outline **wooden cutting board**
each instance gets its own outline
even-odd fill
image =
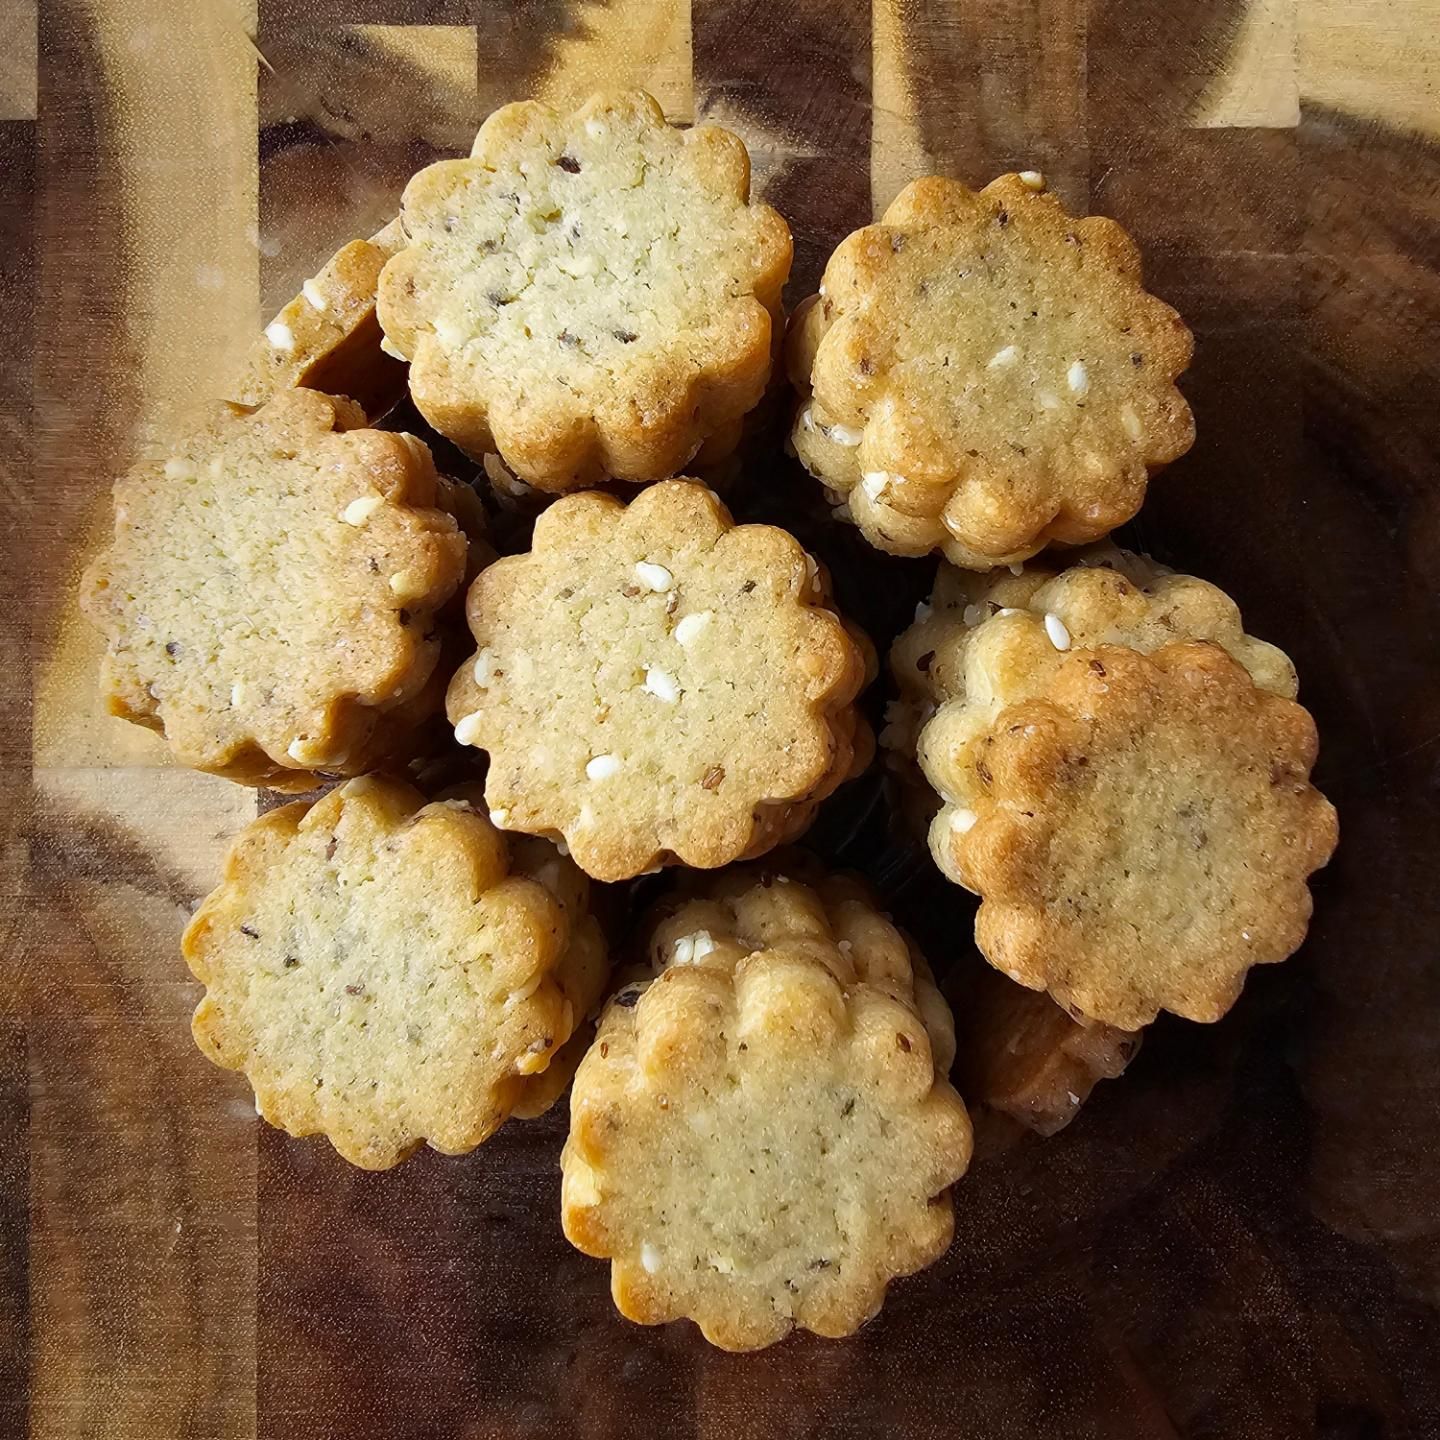
[[[912,1436],[1415,1436],[1440,1434],[1440,684],[1435,546],[1440,537],[1440,14],[1432,0],[678,0],[41,0],[0,0],[0,479],[8,524],[0,573],[0,935],[0,1433],[56,1440],[206,1437]],[[151,736],[100,715],[92,689],[98,646],[76,615],[73,582],[105,521],[109,480],[211,386],[258,325],[338,243],[378,228],[415,167],[464,147],[489,108],[526,95],[562,100],[624,82],[646,84],[676,120],[720,120],[751,145],[758,189],[788,217],[798,240],[792,300],[812,290],[827,252],[916,174],[940,170],[979,184],[1005,168],[1041,168],[1069,204],[1117,216],[1145,247],[1149,281],[1196,329],[1197,449],[1158,483],[1131,539],[1235,593],[1253,630],[1294,655],[1325,744],[1318,780],[1341,809],[1343,848],[1317,886],[1317,924],[1300,957],[1254,978],[1232,1016],[1213,1028],[1161,1023],[1126,1078],[1103,1087],[1068,1132],[987,1156],[957,1190],[957,1241],[942,1264],[895,1289],[882,1317],[847,1344],[801,1338],[752,1358],[711,1352],[686,1325],[645,1331],[612,1314],[605,1267],[570,1251],[557,1228],[559,1116],[509,1128],[470,1158],[421,1155],[387,1176],[351,1171],[321,1142],[294,1142],[257,1122],[244,1084],[201,1059],[186,1026],[197,993],[176,952],[181,925],[258,796],[169,766]],[[887,838],[872,788],[820,832],[832,858],[868,870],[941,968],[968,948],[969,906]],[[925,564],[861,555],[851,536],[809,532],[882,649],[929,582]],[[782,519],[807,482],[778,455],[758,469],[753,512]]]

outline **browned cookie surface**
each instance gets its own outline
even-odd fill
[[[325,1134],[348,1161],[372,1170],[392,1166],[424,1142],[450,1154],[469,1150],[487,1138],[513,1110],[542,1110],[569,1078],[544,1075],[598,996],[605,974],[603,941],[587,911],[587,882],[570,863],[539,841],[526,841],[515,854],[486,818],[462,798],[426,804],[420,793],[396,781],[363,776],[334,790],[313,806],[297,803],[269,813],[242,833],[228,856],[224,880],[198,910],[183,939],[186,958],[207,992],[194,1016],[195,1041],[216,1064],[245,1071],[263,1117],[294,1135]]]
[[[1316,745],[1313,722],[1296,703],[1295,670],[1283,652],[1245,633],[1237,606],[1217,587],[1104,545],[1058,574],[1043,565],[982,577],[942,568],[932,602],[892,648],[891,665],[901,691],[884,739],[903,764],[913,756],[939,800],[928,843],[945,875],[983,896],[976,941],[992,964],[1086,1016],[1123,1029],[1139,1029],[1162,1007],[1196,1019],[1216,1019],[1232,1002],[1250,965],[1285,958],[1301,941],[1310,912],[1305,877],[1327,859],[1334,844],[1334,812],[1307,783]],[[1077,679],[1094,687],[1076,710]],[[1144,665],[1145,655],[1169,656],[1164,667]]]
[[[1258,688],[1240,666],[1213,643],[1168,645],[1148,656],[1115,645],[1076,651],[1065,659],[1042,696],[1005,709],[977,748],[975,822],[952,840],[953,864],[982,900],[976,923],[978,945],[998,969],[1095,1019],[1130,1030],[1146,1024],[1163,1008],[1194,1020],[1217,1020],[1235,1000],[1250,966],[1284,959],[1301,944],[1312,911],[1306,878],[1329,859],[1337,834],[1334,810],[1308,782],[1318,747],[1314,723],[1301,707]]]
[[[533,100],[505,106],[485,121],[469,159],[439,162],[418,174],[406,188],[401,217],[406,243],[380,276],[379,315],[389,343],[411,362],[411,394],[431,423],[477,458],[497,450],[515,476],[542,489],[561,491],[609,477],[646,482],[675,474],[714,436],[733,444],[736,422],[759,401],[770,372],[773,336],[792,251],[789,230],[775,210],[749,201],[749,157],[739,137],[711,125],[681,131],[667,126],[658,104],[642,91],[597,95],[568,115]]]
[[[451,516],[427,446],[407,435],[368,430],[356,404],[307,390],[287,390],[257,409],[220,406],[208,427],[186,437],[163,462],[137,464],[115,487],[113,541],[86,573],[83,604],[108,641],[100,682],[112,712],[162,732],[181,763],[242,781],[301,791],[315,784],[315,772],[357,773],[399,741],[397,729],[414,723],[440,651],[436,613],[461,584],[467,542]]]
[[[820,296],[795,313],[789,347],[791,376],[806,395],[790,437],[803,462],[846,506],[872,544],[900,555],[942,550],[954,563],[981,570],[1035,553],[1051,540],[1077,543],[1097,539],[1138,512],[1150,473],[1189,449],[1195,431],[1190,411],[1173,383],[1189,361],[1193,341],[1177,314],[1142,288],[1137,247],[1114,220],[1070,217],[1034,173],[1001,176],[977,194],[959,182],[930,176],[907,185],[878,223],[852,234],[829,259]]]
[[[665,912],[648,939],[653,975],[624,987],[608,1005],[572,1092],[570,1137],[563,1156],[562,1218],[567,1236],[583,1251],[612,1261],[612,1294],[622,1314],[646,1324],[690,1317],[716,1345],[740,1351],[774,1343],[797,1326],[828,1336],[849,1335],[881,1307],[887,1282],[938,1259],[953,1227],[948,1188],[967,1169],[972,1137],[966,1110],[944,1076],[954,1047],[949,1015],[920,959],[856,885],[821,878],[814,887],[749,868],[721,876]]]

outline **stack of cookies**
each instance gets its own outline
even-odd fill
[[[828,1336],[848,1335],[880,1308],[886,1283],[937,1260],[949,1244],[954,1224],[948,1189],[966,1171],[971,1123],[947,1077],[954,1053],[953,1023],[924,962],[860,887],[811,870],[809,886],[780,871],[741,869],[682,893],[650,919],[642,937],[647,964],[610,1002],[574,1082],[571,1132],[563,1154],[562,1222],[574,1245],[612,1262],[612,1294],[622,1314],[646,1324],[690,1317],[711,1342],[730,1350],[773,1344],[797,1326]]]
[[[929,611],[897,640],[890,660],[903,697],[885,739],[895,753],[917,761],[939,802],[928,832],[931,855],[946,876],[981,896],[975,942],[992,965],[1031,990],[1045,990],[1076,1018],[1136,1031],[1164,1009],[1193,1020],[1215,1021],[1232,1005],[1251,966],[1285,959],[1302,941],[1312,909],[1306,878],[1328,860],[1336,841],[1335,811],[1308,782],[1318,748],[1313,720],[1295,701],[1296,673],[1283,652],[1246,634],[1235,602],[1213,586],[1108,546],[1082,553],[1064,570],[1036,565],[997,577],[942,571]]]
[[[1143,289],[1136,247],[1113,220],[1069,216],[1036,173],[1003,176],[977,193],[950,179],[921,178],[834,252],[819,291],[784,321],[791,233],[777,212],[751,199],[745,145],[717,127],[672,128],[647,94],[599,95],[569,114],[529,101],[496,112],[469,155],[416,174],[385,230],[342,247],[268,325],[224,404],[116,484],[112,543],[87,572],[83,603],[107,639],[101,686],[111,712],[162,733],[176,761],[246,785],[324,794],[271,811],[244,832],[183,942],[204,996],[193,1018],[196,1043],[218,1065],[244,1071],[264,1119],[296,1136],[323,1134],[353,1164],[383,1170],[425,1145],[459,1155],[572,1089],[560,1219],[575,1246],[610,1261],[616,1307],[643,1324],[689,1317],[714,1345],[750,1350],[799,1329],[846,1336],[879,1310],[887,1285],[942,1256],[973,1143],[969,1106],[1012,1127],[1049,1135],[1070,1121],[1097,1081],[1121,1073],[1160,1011],[1211,1022],[1235,1001],[1249,967],[1291,954],[1311,916],[1307,879],[1335,847],[1335,813],[1309,782],[1317,741],[1287,657],[1244,631],[1236,604],[1213,586],[1102,542],[1140,509],[1149,479],[1193,443],[1194,421],[1176,386],[1193,342],[1177,314]],[[864,886],[795,851],[752,863],[804,835],[831,794],[871,766],[875,744],[860,704],[878,669],[873,641],[837,609],[828,571],[784,528],[738,520],[702,479],[752,431],[781,348],[796,395],[789,447],[878,555],[942,557],[932,597],[890,650],[887,795],[950,882],[979,896],[974,941],[936,959],[952,1011],[916,948]],[[630,934],[605,934],[596,882],[629,882],[665,869],[664,893]],[[485,512],[521,492],[534,530],[491,550]],[[385,425],[407,396],[461,470],[442,476],[428,440]]]
[[[790,376],[803,397],[790,435],[795,452],[872,544],[893,555],[922,555],[937,549],[956,565],[981,570],[1021,560],[1052,542],[1075,544],[1100,538],[1140,510],[1149,475],[1188,450],[1195,434],[1190,410],[1173,383],[1191,358],[1192,338],[1177,313],[1142,289],[1138,251],[1123,229],[1103,216],[1073,220],[1047,190],[1042,175],[1004,175],[977,194],[955,181],[931,177],[907,185],[877,223],[844,240],[827,264],[820,292],[796,310],[787,347]]]

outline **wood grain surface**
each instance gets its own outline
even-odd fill
[[[0,588],[0,1434],[60,1440],[592,1437],[1431,1437],[1440,1435],[1440,74],[1440,9],[1422,0],[242,0],[0,0],[0,490],[7,520]],[[489,108],[531,94],[562,101],[625,82],[650,86],[676,121],[719,120],[745,136],[759,188],[796,231],[795,299],[812,290],[829,250],[919,172],[983,182],[1006,167],[1042,168],[1071,206],[1114,214],[1143,244],[1149,281],[1196,329],[1196,450],[1159,481],[1128,539],[1236,594],[1252,630],[1293,654],[1324,742],[1318,781],[1340,808],[1344,843],[1316,886],[1316,925],[1297,959],[1254,976],[1232,1014],[1212,1028],[1161,1022],[1125,1078],[1104,1085],[1068,1131],[984,1157],[958,1189],[955,1245],[849,1343],[798,1338],[756,1357],[711,1352],[686,1325],[646,1331],[613,1315],[604,1267],[570,1250],[557,1225],[561,1115],[505,1130],[466,1159],[424,1153],[388,1175],[352,1171],[321,1142],[294,1142],[257,1122],[245,1085],[202,1060],[186,1025],[195,998],[177,938],[228,842],[264,797],[169,765],[154,737],[101,715],[93,688],[98,645],[76,614],[74,579],[106,522],[110,480],[218,386],[257,326],[340,243],[383,223],[414,168],[463,148]],[[836,572],[840,599],[883,649],[929,586],[929,565],[877,556],[837,526],[771,434],[751,447],[740,512],[792,527]],[[837,796],[814,833],[824,854],[868,872],[941,969],[969,961],[971,906],[891,831],[873,781]]]

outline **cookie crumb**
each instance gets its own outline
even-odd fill
[[[463,746],[471,746],[475,744],[481,731],[483,723],[483,716],[481,712],[477,711],[463,717],[455,726],[454,734],[457,743]]]

